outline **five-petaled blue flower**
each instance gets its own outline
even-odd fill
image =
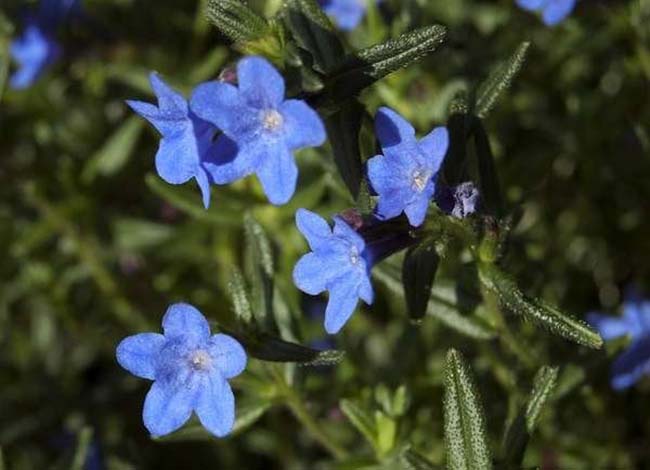
[[[255,173],[259,179],[270,202],[277,205],[287,203],[295,192],[298,170],[293,155],[295,149],[322,145],[326,138],[325,128],[318,114],[303,101],[293,99],[285,100],[285,83],[283,78],[273,66],[263,58],[253,56],[242,59],[237,66],[238,87],[222,82],[210,82],[198,86],[191,99],[191,109],[200,117],[216,125],[223,133],[216,142],[216,153],[219,159],[218,166],[212,174],[217,184],[225,184]]]
[[[368,161],[368,176],[372,187],[379,197],[376,213],[382,219],[394,218],[404,212],[412,226],[420,226],[424,221],[430,200],[435,192],[437,175],[448,148],[449,142],[448,130],[444,127],[438,127],[418,142],[413,126],[395,111],[384,107],[378,111],[375,121],[376,134],[382,147],[383,155],[375,156]]]
[[[126,101],[133,110],[146,119],[159,131],[162,136],[155,159],[156,169],[161,178],[171,184],[182,184],[195,177],[200,188],[204,205],[207,209],[210,202],[210,185],[213,181],[212,175],[214,171],[216,159],[214,155],[215,147],[211,141],[217,129],[211,124],[197,117],[189,108],[186,99],[163,82],[156,73],[150,73],[150,80],[152,88],[158,100],[158,106],[139,101]]]
[[[52,32],[46,28],[36,19],[28,19],[25,28],[20,37],[11,42],[10,49],[10,54],[19,66],[15,73],[11,76],[9,84],[14,89],[24,89],[29,87],[42,75],[46,68],[57,60],[61,54],[61,47],[54,38]]]
[[[363,238],[342,219],[336,216],[333,232],[324,219],[314,213],[301,208],[296,215],[297,227],[307,240],[312,252],[305,255],[298,261],[293,272],[294,282],[299,289],[310,295],[316,295],[329,290],[329,298],[325,313],[325,329],[330,334],[335,334],[343,327],[354,311],[360,298],[369,305],[373,302],[374,294],[370,279],[370,272],[372,261]]]
[[[589,322],[597,328],[603,339],[609,340],[628,335],[632,342],[629,348],[616,359],[612,365],[612,387],[618,390],[628,388],[638,381],[644,375],[650,375],[650,300],[641,300],[633,296],[624,303],[623,317],[616,317],[593,313],[589,314],[587,318]]]
[[[515,0],[518,6],[526,10],[533,11],[541,13],[543,22],[548,26],[555,26],[561,22],[571,13],[575,6],[577,0]]]
[[[366,13],[367,7],[366,0],[319,0],[319,2],[325,12],[333,18],[340,29],[346,31],[352,30],[358,26]]]
[[[222,334],[211,335],[209,324],[203,315],[191,305],[180,303],[169,307],[162,320],[164,334],[152,333],[143,333],[125,338],[117,347],[116,354],[119,364],[134,375],[154,381],[146,397],[143,410],[143,419],[146,427],[153,436],[161,436],[179,429],[191,416],[194,410],[205,429],[220,438],[232,430],[235,412],[234,395],[227,380],[240,374],[245,368],[247,360],[243,347],[232,337]]]

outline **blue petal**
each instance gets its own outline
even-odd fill
[[[190,417],[196,402],[197,390],[193,383],[189,388],[186,384],[176,384],[172,385],[161,381],[154,382],[145,399],[143,410],[143,420],[146,427],[153,436],[162,436],[170,433],[178,429],[185,424]]]
[[[374,300],[374,291],[372,286],[371,281],[369,276],[363,278],[359,287],[358,295],[366,304],[371,305]]]
[[[325,314],[325,328],[328,334],[337,334],[354,312],[358,302],[358,292],[359,283],[354,273],[337,280],[330,288],[329,298]]]
[[[378,217],[385,220],[391,219],[399,216],[413,198],[414,194],[413,190],[409,188],[397,188],[392,190],[382,193],[379,198],[377,206],[375,210]]]
[[[237,74],[239,90],[246,103],[258,109],[278,108],[284,99],[285,89],[284,79],[275,68],[265,58],[254,56],[241,59],[237,66]]]
[[[378,111],[375,118],[375,127],[377,136],[383,149],[406,143],[413,143],[415,140],[415,131],[412,125],[400,115],[391,109],[386,107],[381,107]]]
[[[182,136],[162,139],[157,153],[155,159],[155,163],[157,172],[162,179],[171,184],[181,184],[186,182],[196,175],[198,167],[198,156],[196,150],[196,142],[193,134],[190,129],[186,129]]]
[[[270,202],[275,205],[281,205],[287,203],[291,198],[295,192],[298,176],[298,170],[293,156],[289,150],[282,144],[278,144],[275,149],[269,148],[260,159],[261,164],[256,169],[256,173]]]
[[[312,251],[315,251],[326,246],[332,237],[332,232],[327,222],[321,217],[313,212],[300,208],[296,213],[296,224],[299,230],[306,239]]]
[[[333,234],[344,239],[355,247],[356,247],[360,254],[365,248],[365,241],[345,220],[340,217],[334,217],[334,225]]]
[[[338,278],[351,268],[349,264],[344,258],[333,254],[325,255],[318,255],[314,253],[308,253],[301,258],[294,267],[293,274],[294,284],[302,291],[310,295],[317,295],[323,292],[327,289],[330,282]]]
[[[208,149],[203,159],[203,166],[209,174],[212,181],[216,184],[228,184],[244,177],[252,173],[257,157],[249,152],[240,152],[237,144],[230,138],[224,134],[218,137],[216,142]]]
[[[404,211],[410,223],[413,227],[417,227],[421,226],[425,219],[429,205],[429,198],[427,198],[425,194],[420,194],[415,200],[406,206]]]
[[[223,334],[215,334],[210,338],[209,345],[209,352],[211,356],[215,361],[216,366],[221,372],[225,378],[232,378],[242,373],[246,366],[247,358],[245,351],[240,343],[230,336]]]
[[[203,206],[207,209],[209,208],[211,196],[210,187],[210,180],[208,174],[204,168],[197,166],[195,173],[195,177],[196,179],[202,195]]]
[[[629,330],[627,331],[633,338],[637,338],[645,335],[645,334],[650,332],[650,322],[646,312],[644,312],[644,304],[638,299],[628,299],[624,304],[624,317]]]
[[[280,111],[285,121],[284,125],[285,140],[289,148],[293,150],[298,148],[320,146],[326,141],[326,133],[324,125],[318,113],[301,100],[286,100],[280,107]]]
[[[587,314],[587,321],[596,328],[604,340],[610,340],[627,335],[629,327],[624,318],[616,317],[594,313]]]
[[[632,343],[629,349],[623,353],[616,359],[612,365],[612,387],[618,390],[628,388],[636,383],[642,376],[650,373],[650,335]]]
[[[549,26],[555,26],[566,18],[572,11],[575,5],[575,0],[548,0],[548,2],[544,8],[542,18],[544,23]]]
[[[162,118],[165,119],[166,117],[173,118],[180,116],[187,117],[189,111],[187,102],[184,96],[174,90],[170,87],[159,77],[157,73],[152,72],[149,77],[152,88],[158,99],[158,107]]]
[[[231,84],[215,81],[200,84],[193,92],[190,102],[190,108],[196,115],[205,120],[212,123],[228,135],[233,137],[244,131],[251,124],[246,122],[250,117],[250,111],[241,98],[238,89]]]
[[[333,0],[324,2],[324,9],[326,13],[332,16],[341,30],[349,31],[357,27],[363,18],[367,7],[364,3],[356,0]]]
[[[122,340],[117,347],[116,352],[116,357],[119,364],[125,369],[136,376],[147,379],[154,380],[157,366],[157,359],[160,352],[166,341],[163,335],[155,333],[142,333],[136,335],[130,336]]]
[[[421,150],[425,157],[426,166],[435,173],[437,173],[443,161],[449,146],[449,134],[446,127],[438,127],[422,139],[418,143]]]
[[[520,7],[527,10],[532,11],[539,11],[542,7],[548,0],[516,0],[516,4]]]
[[[368,160],[367,165],[368,178],[373,189],[380,195],[389,191],[393,191],[399,187],[402,181],[402,178],[396,178],[396,171],[385,156],[381,155],[378,155]]]
[[[210,328],[208,323],[204,316],[194,307],[185,303],[178,303],[170,306],[164,316],[162,322],[164,332],[166,339],[172,339],[177,338],[191,340],[192,342],[203,341],[207,341],[210,336]]]
[[[199,392],[195,410],[202,425],[210,432],[218,437],[222,437],[228,434],[233,428],[235,417],[235,405],[233,393],[227,381],[217,372],[209,375],[203,379],[202,387]]]

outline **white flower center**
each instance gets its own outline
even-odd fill
[[[359,253],[356,247],[352,247],[350,251],[350,256],[349,254],[350,261],[352,265],[356,265],[360,262],[361,258]]]
[[[267,130],[272,131],[278,130],[284,123],[284,119],[282,115],[278,111],[274,109],[267,109],[262,112],[261,118],[263,127]]]
[[[196,370],[200,370],[204,371],[209,369],[212,364],[212,358],[208,352],[203,350],[197,350],[192,353],[190,357],[190,363],[192,368]]]
[[[430,177],[429,173],[420,169],[418,169],[413,172],[412,177],[412,186],[414,190],[418,192],[422,192],[425,188],[427,184]]]

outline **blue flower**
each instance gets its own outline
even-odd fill
[[[10,86],[14,89],[24,89],[29,87],[38,80],[48,66],[55,62],[61,56],[61,47],[53,37],[51,32],[46,28],[36,19],[27,19],[26,25],[20,37],[12,41],[10,48],[10,53],[13,59],[17,62],[19,66],[15,73],[10,77]]]
[[[446,127],[438,127],[419,141],[415,138],[415,130],[404,118],[389,108],[380,108],[375,119],[376,134],[382,147],[383,155],[375,156],[368,161],[368,176],[372,187],[379,197],[376,213],[381,219],[389,219],[399,216],[403,211],[412,226],[420,226],[424,221],[430,200],[435,192],[437,174],[447,151],[449,143],[449,137]]]
[[[370,280],[371,260],[363,238],[352,229],[344,220],[336,216],[333,232],[324,219],[314,213],[301,208],[296,215],[296,222],[299,230],[305,236],[312,251],[301,258],[294,268],[293,275],[294,282],[299,289],[310,295],[316,295],[329,290],[329,298],[325,313],[325,329],[330,334],[335,334],[343,327],[354,311],[360,297],[366,304],[373,304],[374,294]]]
[[[644,375],[650,375],[650,301],[642,301],[634,296],[625,302],[622,317],[616,317],[593,313],[588,314],[588,321],[597,328],[603,339],[610,340],[624,336],[629,336],[631,340],[631,346],[615,360],[612,366],[612,387],[618,390],[628,388],[638,381]]]
[[[366,13],[367,7],[366,0],[319,0],[319,4],[322,6],[324,11],[333,18],[340,29],[346,31],[350,31],[357,27],[362,20]]]
[[[156,73],[150,73],[150,83],[158,101],[158,106],[139,101],[126,101],[133,110],[152,124],[162,136],[155,160],[156,170],[163,180],[171,184],[182,184],[195,177],[202,194],[204,207],[208,208],[210,203],[210,185],[213,181],[212,173],[217,161],[215,154],[216,148],[211,141],[217,129],[212,124],[197,117],[189,108],[186,99],[163,82]]]
[[[543,22],[548,26],[554,26],[561,22],[571,13],[575,6],[577,0],[516,0],[517,5],[523,9],[541,13]]]
[[[204,316],[191,305],[180,303],[169,307],[162,320],[164,335],[156,333],[143,333],[125,338],[118,346],[116,352],[117,360],[121,366],[136,376],[154,381],[146,397],[143,410],[143,419],[146,427],[153,436],[163,436],[181,428],[195,411],[201,423],[209,432],[221,438],[232,430],[235,412],[234,395],[227,380],[240,374],[245,368],[247,360],[245,352],[241,345],[232,337],[222,334],[211,335],[209,325]]]
[[[255,173],[271,203],[278,205],[288,202],[296,190],[298,170],[292,153],[299,148],[323,145],[326,138],[325,128],[318,114],[302,100],[284,100],[285,86],[284,79],[270,63],[259,57],[248,57],[241,60],[237,67],[238,87],[222,82],[208,82],[197,87],[191,99],[191,109],[200,117],[216,125],[223,133],[215,143],[220,160],[212,174],[217,184],[225,184]]]

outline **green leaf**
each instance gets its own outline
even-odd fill
[[[95,154],[90,157],[83,170],[82,175],[82,180],[87,184],[93,181],[97,175],[110,176],[114,174],[120,170],[128,160],[135,147],[138,138],[143,128],[144,121],[138,116],[131,116],[122,124]]]
[[[365,438],[369,442],[373,448],[377,448],[377,436],[374,422],[371,415],[358,405],[355,401],[347,399],[342,399],[340,402],[340,406],[341,410],[353,425]]]
[[[335,162],[341,177],[355,200],[359,195],[361,182],[363,177],[363,166],[361,160],[359,141],[359,134],[365,108],[356,100],[348,100],[337,112],[325,118],[325,123],[329,140],[331,144]]]
[[[317,350],[298,344],[286,341],[266,333],[258,333],[254,334],[235,332],[231,332],[232,336],[236,337],[245,347],[246,350],[251,356],[261,360],[272,362],[294,362],[306,366],[316,366],[333,365],[339,363],[343,358],[346,352],[337,350],[327,350],[323,351]]]
[[[241,326],[244,327],[251,325],[253,318],[253,314],[244,279],[238,268],[233,267],[231,273],[228,285],[228,289],[233,305],[234,312]]]
[[[437,470],[438,467],[434,466],[431,462],[419,453],[409,448],[408,448],[402,452],[401,457],[402,462],[404,466],[405,470]]]
[[[397,432],[397,424],[394,419],[381,411],[377,410],[375,413],[375,418],[377,437],[376,442],[378,456],[384,456],[392,450],[395,444],[395,440]]]
[[[343,60],[333,73],[328,76],[326,83],[326,89],[329,96],[337,102],[356,95],[361,91],[375,82],[396,71],[406,67],[420,60],[436,50],[444,41],[446,37],[446,27],[439,25],[433,25],[402,34],[398,38],[361,50]]]
[[[497,297],[501,304],[514,313],[533,321],[554,333],[576,343],[596,349],[602,348],[603,341],[599,334],[586,323],[570,316],[556,307],[547,304],[541,300],[528,297],[520,290],[513,279],[493,264],[481,263],[479,267],[479,276],[484,286]]]
[[[207,7],[207,17],[222,33],[234,42],[243,42],[255,40],[267,34],[269,30],[269,25],[267,21],[258,15],[239,0],[209,0]]]
[[[402,271],[402,279],[404,288],[404,292],[409,315],[413,320],[418,320],[424,317],[426,313],[433,284],[438,267],[440,259],[432,243],[426,242],[418,246],[410,248],[407,252],[404,259]]]
[[[485,118],[493,108],[502,94],[511,87],[513,81],[525,62],[528,50],[530,46],[530,42],[522,42],[517,49],[507,61],[490,74],[488,78],[479,88],[477,93],[476,110],[476,114],[481,118]]]
[[[175,231],[172,226],[139,219],[124,218],[116,220],[114,227],[114,237],[116,245],[120,250],[131,251],[141,251],[159,245],[168,240],[174,235]]]
[[[333,25],[316,0],[286,0],[283,16],[298,46],[310,53],[313,60],[314,69],[321,73],[326,73],[332,70],[343,55],[343,46],[334,31]]]
[[[520,468],[524,457],[525,451],[531,436],[537,425],[542,409],[550,397],[556,386],[559,368],[555,367],[544,366],[538,372],[534,380],[533,389],[530,395],[525,408],[519,413],[507,431],[504,441],[503,448],[504,462],[507,468],[515,469]]]
[[[246,272],[251,283],[253,311],[259,325],[264,329],[273,328],[273,309],[274,296],[273,273],[274,269],[271,245],[261,225],[247,212],[244,218],[244,228],[246,247]]]
[[[91,427],[85,427],[78,433],[76,449],[70,466],[70,470],[82,470],[85,466],[87,456],[92,439],[93,433]]]
[[[444,406],[444,424],[447,467],[451,470],[479,470],[492,468],[491,455],[488,444],[485,419],[478,392],[470,371],[463,357],[458,351],[451,349],[447,355],[446,364]]]
[[[474,142],[477,160],[479,179],[479,188],[482,200],[488,214],[501,218],[503,214],[503,204],[499,180],[494,161],[494,158],[488,136],[480,120],[474,118],[472,125],[473,142]]]
[[[273,257],[270,243],[263,228],[254,218],[250,213],[246,213],[244,220],[244,225],[246,242],[255,258],[266,275],[272,277],[274,272],[273,261]]]

